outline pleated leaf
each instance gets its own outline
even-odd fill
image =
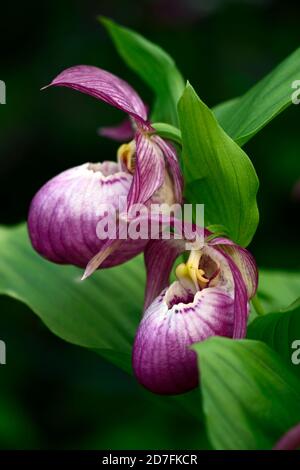
[[[35,253],[29,241],[25,224],[14,228],[0,228],[0,293],[8,295],[25,303],[36,313],[52,332],[69,342],[92,349],[104,351],[102,355],[125,370],[130,370],[131,365],[131,347],[136,329],[140,318],[142,314],[145,277],[142,257],[138,257],[123,265],[114,268],[99,270],[90,278],[84,281],[80,281],[82,273],[80,269],[70,266],[57,265],[45,260]]]
[[[192,86],[188,84],[179,103],[179,115],[181,127],[183,152],[182,158],[185,181],[187,199],[194,204],[201,203],[205,205],[205,226],[217,224],[225,227],[231,239],[240,245],[247,246],[250,242],[256,230],[258,222],[258,211],[256,197],[258,186],[258,179],[254,167],[246,154],[226,133],[220,126],[212,112],[198,97]]]
[[[257,318],[249,325],[247,336],[248,338],[253,339],[260,340],[266,343],[279,354],[286,363],[294,372],[300,376],[300,299],[284,310],[267,314]]]
[[[291,104],[293,95],[299,98],[300,94],[295,85],[292,85],[300,78],[300,47],[242,96],[219,105],[214,108],[214,112],[221,125],[225,130],[238,144],[242,146],[279,114]]]
[[[242,340],[237,341],[225,338],[215,337],[193,346],[198,355],[204,411],[209,438],[215,449],[271,449],[279,437],[283,434],[300,420],[300,381],[289,369],[277,354],[266,345],[258,341]]]

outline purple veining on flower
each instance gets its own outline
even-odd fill
[[[246,327],[249,308],[249,299],[255,294],[257,287],[257,271],[254,259],[247,251],[227,239],[217,238],[207,242],[201,249],[191,251],[187,262],[176,266],[176,281],[169,285],[169,276],[175,260],[184,250],[183,240],[165,240],[153,241],[148,244],[145,251],[145,258],[147,269],[147,283],[145,305],[145,312],[136,335],[133,352],[133,366],[135,374],[140,383],[153,392],[161,394],[176,394],[185,392],[195,387],[198,382],[198,375],[196,355],[190,346],[194,343],[202,341],[211,336],[219,335],[234,338],[243,338],[246,333]]]
[[[286,432],[279,440],[274,447],[273,450],[295,450],[300,449],[300,423],[299,423],[293,427]]]
[[[31,203],[28,220],[29,233],[33,247],[44,257],[56,263],[71,264],[85,268],[90,259],[107,245],[105,240],[100,240],[97,235],[97,225],[103,214],[105,207],[118,209],[119,197],[127,197],[132,181],[132,175],[120,170],[119,165],[115,162],[106,161],[98,164],[87,163],[63,172],[52,179],[41,188]],[[114,251],[108,259],[103,261],[103,267],[108,267],[123,263],[142,251],[146,244],[146,240],[125,240],[122,244],[122,248]]]
[[[151,128],[147,119],[147,110],[142,100],[132,87],[126,82],[113,74],[109,72],[93,66],[79,65],[67,69],[60,73],[48,86],[65,86],[89,95],[105,102],[127,113],[147,129]]]
[[[148,119],[147,107],[132,87],[120,78],[102,69],[92,66],[81,65],[67,69],[58,75],[48,86],[64,86],[92,96],[126,112],[132,120],[133,126],[133,134],[135,138],[135,146],[125,144],[119,150],[119,159],[124,161],[128,171],[133,174],[131,194],[129,204],[140,202],[144,203],[165,183],[161,176],[167,170],[174,181],[175,193],[181,198],[177,202],[181,203],[183,181],[177,158],[174,163],[175,148],[170,144],[163,145],[159,136],[152,135],[154,132]],[[124,133],[124,122],[121,128],[121,133]]]
[[[107,71],[91,66],[82,65],[69,68],[58,75],[48,86],[64,86],[92,96],[126,112],[131,120],[132,128],[128,128],[128,123],[124,122],[117,128],[104,128],[100,132],[104,135],[117,139],[134,137],[133,141],[121,145],[118,151],[118,158],[120,167],[130,184],[126,186],[127,210],[135,203],[151,204],[151,202],[172,204],[182,202],[183,181],[177,158],[176,151],[172,144],[165,141],[155,134],[148,119],[147,108],[140,97],[129,84]],[[82,175],[73,170],[68,170],[78,177],[78,183],[67,181],[60,175],[52,180],[39,191],[32,204],[29,217],[29,230],[33,245],[39,253],[56,262],[65,262],[82,266],[84,262],[88,262],[83,278],[92,274],[118,246],[121,252],[121,242],[110,238],[103,244],[96,243],[95,221],[94,216],[97,202],[102,202],[98,191],[86,193],[85,185],[81,180]],[[110,193],[111,200],[118,198],[118,190]],[[90,221],[85,227],[79,228],[78,221]],[[117,255],[108,265],[117,264]],[[48,227],[46,221],[54,223],[58,226]],[[49,188],[55,188],[54,195],[49,195]],[[73,221],[77,228],[77,235],[73,231]],[[140,251],[141,243],[137,243],[137,251]],[[65,191],[68,195],[68,202],[64,196]],[[60,183],[64,186],[63,191],[59,187]],[[94,252],[98,244],[99,250]],[[43,216],[43,221],[37,220]],[[123,256],[119,262],[123,262]],[[80,242],[83,246],[79,247]]]

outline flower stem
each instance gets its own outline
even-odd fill
[[[181,131],[177,128],[171,125],[164,123],[155,123],[150,125],[156,130],[157,134],[164,138],[171,140],[175,142],[181,146],[182,144]]]
[[[257,295],[255,295],[252,299],[251,301],[254,308],[257,314],[258,315],[260,316],[265,314],[265,312],[264,308],[259,300]]]

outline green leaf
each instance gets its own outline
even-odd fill
[[[40,317],[50,330],[65,340],[88,348],[95,349],[114,363],[125,369],[130,369],[131,348],[135,332],[142,313],[143,299],[143,293],[145,278],[143,260],[139,257],[121,266],[97,271],[92,277],[84,281],[80,281],[82,271],[76,267],[58,265],[48,262],[35,253],[28,239],[26,225],[21,225],[15,228],[0,228],[0,293],[8,295],[25,303]]]
[[[240,100],[240,96],[235,98],[231,99],[221,103],[213,107],[212,110],[214,113],[221,126],[225,129],[226,125],[226,122],[229,121],[231,114],[231,109],[234,109],[234,106],[238,104]]]
[[[13,228],[0,227],[0,293],[16,299],[27,305],[47,326],[56,335],[67,341],[93,350],[128,373],[132,373],[131,364],[131,353],[134,336],[142,314],[143,306],[145,278],[145,269],[142,255],[124,264],[113,268],[100,270],[84,281],[80,281],[82,273],[80,269],[70,266],[57,265],[43,259],[33,249],[28,238],[26,223]],[[197,390],[177,397],[159,397],[141,389],[146,396],[153,399],[159,405],[182,408],[201,421],[202,415]]]
[[[177,108],[177,103],[184,89],[184,81],[173,60],[165,51],[158,46],[152,43],[137,33],[127,28],[119,26],[115,22],[100,16],[99,20],[105,26],[113,41],[120,55],[129,67],[133,70],[146,82],[156,95],[156,100],[152,120],[166,122],[174,125],[178,125]]]
[[[150,125],[155,129],[157,134],[162,137],[166,139],[170,140],[180,145],[181,147],[182,143],[181,131],[177,128],[169,124],[163,123],[155,123]]]
[[[285,365],[277,354],[266,345],[258,341],[242,340],[237,341],[219,337],[215,337],[193,346],[199,357],[204,411],[209,438],[216,449],[270,449],[283,433],[300,421],[300,381]]]
[[[233,240],[241,245],[246,246],[250,243],[258,224],[258,212],[256,200],[256,195],[258,188],[258,180],[253,166],[246,154],[224,131],[219,125],[211,110],[201,101],[192,87],[188,84],[179,103],[179,116],[181,125],[183,152],[182,159],[186,185],[186,196],[191,203],[205,203],[205,225],[223,225]]]
[[[214,112],[221,125],[230,136],[241,146],[249,140],[273,119],[292,103],[292,94],[296,91],[291,87],[294,81],[299,80],[300,74],[300,47],[287,58],[266,76],[241,97],[221,104],[214,108]]]
[[[253,339],[260,340],[266,343],[279,354],[286,363],[296,374],[300,375],[300,365],[294,361],[292,361],[292,356],[294,357],[298,354],[295,350],[300,348],[300,299],[294,303],[286,309],[279,312],[270,313],[266,315],[257,318],[249,325],[247,334],[248,338]],[[300,353],[298,359],[300,361]],[[299,343],[293,343],[298,341]]]
[[[273,312],[284,308],[292,303],[299,297],[300,289],[300,272],[278,271],[280,270],[259,270],[259,285],[258,296],[266,312]]]

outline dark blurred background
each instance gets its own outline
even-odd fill
[[[121,113],[87,96],[65,89],[38,90],[63,69],[76,64],[92,64],[107,69],[129,81],[141,94],[147,103],[152,103],[152,94],[135,75],[128,70],[115,51],[109,38],[96,20],[97,15],[102,14],[136,30],[163,47],[173,56],[185,78],[189,79],[203,100],[210,106],[243,93],[300,45],[299,22],[299,3],[278,0],[105,0],[28,2],[7,2],[1,5],[0,55],[0,79],[5,81],[7,88],[7,105],[0,105],[0,224],[14,224],[25,220],[31,198],[43,183],[64,169],[84,162],[115,158],[117,145],[96,135],[97,126],[117,123],[122,117]],[[8,364],[0,369],[0,448],[194,448],[201,445],[196,423],[182,412],[163,408],[158,411],[156,404],[143,395],[133,380],[92,353],[67,344],[52,335],[27,308],[12,299],[0,298],[0,336],[8,345]],[[292,106],[245,146],[260,178],[259,203],[261,222],[251,248],[260,266],[270,268],[297,269],[300,265],[298,218],[300,206],[299,119],[300,107]]]

